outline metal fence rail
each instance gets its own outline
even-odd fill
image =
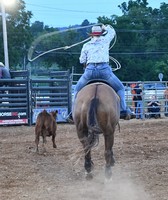
[[[29,92],[28,94],[29,89],[29,85],[28,72],[18,73],[16,72],[17,79],[0,79],[0,86],[1,84],[0,91],[0,125],[9,124],[29,124],[30,122],[29,102]],[[14,72],[11,72],[12,77],[14,77]]]
[[[65,116],[71,111],[73,91],[74,87],[81,75],[82,74],[75,74],[68,71],[36,71],[33,75],[27,70],[23,71],[11,71],[11,79],[0,79],[0,125],[26,124],[30,125],[35,123],[38,113],[45,109],[49,111],[57,109],[58,111],[58,115],[57,122],[66,122]],[[143,117],[145,120],[149,115],[147,103],[148,103],[152,95],[155,95],[161,104],[159,113],[161,117],[168,116],[168,82],[166,81],[158,82],[160,81],[151,81],[147,82],[141,82],[143,85],[143,93],[142,97],[143,105],[142,103]],[[135,85],[140,82],[123,82],[125,89],[125,97],[127,106],[131,107],[134,112],[136,108],[135,105],[136,101],[133,100],[134,94],[132,85]],[[163,88],[155,87],[162,84]],[[164,93],[167,89],[167,98]],[[151,86],[151,88],[146,88],[146,86]]]
[[[69,113],[71,109],[71,105],[70,84],[71,86],[70,80],[68,75],[66,78],[64,74],[64,78],[59,78],[45,79],[33,79],[30,81],[31,91],[31,109],[32,113],[31,115],[33,119],[32,118],[32,123],[35,123],[36,119],[37,116],[40,111],[45,108],[47,110],[57,109],[59,114],[58,117],[57,121],[66,121],[64,117]]]
[[[125,87],[125,99],[128,107],[132,107],[131,108],[135,113],[136,107],[135,108],[136,101],[133,100],[133,98],[135,94],[133,94],[133,87],[131,86],[141,83],[142,85],[142,105],[143,115],[143,119],[148,118],[149,115],[147,103],[151,100],[151,96],[154,95],[155,95],[157,99],[161,104],[159,113],[161,117],[165,117],[164,116],[168,117],[168,94],[166,98],[165,93],[166,89],[168,92],[168,81],[156,81],[132,82],[126,81],[128,82],[123,82],[123,83]],[[74,89],[74,85],[75,86],[81,75],[82,74],[77,74],[72,72],[72,84]],[[157,87],[160,86],[162,87]],[[152,87],[149,87],[150,86]]]
[[[22,71],[11,71],[11,79],[0,79],[0,125],[9,124],[7,125],[20,124],[25,124],[30,125],[35,123],[38,113],[45,109],[49,111],[57,109],[58,111],[58,117],[57,122],[65,122],[65,116],[70,112],[71,108],[71,78],[69,71],[41,71],[37,72],[38,76],[32,76],[28,70]]]

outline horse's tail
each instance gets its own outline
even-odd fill
[[[97,117],[97,109],[99,105],[99,99],[96,97],[97,93],[97,86],[96,84],[96,89],[94,98],[91,100],[90,105],[88,112],[88,134],[89,144],[91,148],[98,145],[99,141],[99,133],[101,133],[102,132],[98,124]]]
[[[95,127],[97,123],[97,116],[96,118],[98,103],[99,105],[99,98],[98,100],[97,95],[98,85],[96,85],[95,90],[95,94],[93,99],[91,99],[90,104],[90,106],[88,112],[88,128],[93,127]]]
[[[97,120],[96,116],[97,112],[97,107],[99,103],[99,99],[95,98],[94,97],[91,101],[88,115],[88,127],[93,127],[97,125]]]

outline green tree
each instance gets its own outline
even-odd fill
[[[33,36],[33,37],[37,37],[43,33],[44,31],[44,23],[39,21],[35,21],[34,24],[33,22],[30,28],[31,32]]]
[[[32,38],[30,32],[30,19],[32,15],[31,11],[26,11],[25,8],[25,2],[22,0],[18,0],[17,2],[16,0],[14,7],[7,7],[6,10],[7,15],[6,16],[7,25],[8,39],[9,62],[11,70],[12,69],[16,69],[18,65],[18,67],[23,68],[24,63],[26,62],[27,52],[29,46],[32,40]],[[0,48],[0,60],[4,61],[3,50],[3,45],[1,45]],[[0,21],[0,32],[2,35],[2,21]],[[3,42],[2,39],[1,42]]]
[[[77,73],[83,72],[83,67],[81,67],[79,61],[79,57],[82,46],[82,44],[76,45],[77,44],[87,38],[88,38],[89,26],[92,26],[91,25],[88,20],[84,20],[81,25],[77,25],[69,27],[66,29],[51,29],[47,32],[43,29],[43,32],[37,31],[43,28],[42,27],[43,26],[35,26],[40,23],[36,23],[36,25],[33,25],[32,34],[35,35],[39,35],[39,37],[34,37],[34,41],[35,45],[33,43],[32,46],[36,48],[34,50],[33,48],[33,53],[32,58],[37,58],[32,62],[32,66],[36,67],[37,65],[46,66],[46,69],[52,68],[56,68],[60,70],[66,70],[71,69],[74,65]],[[72,48],[65,48],[63,47],[68,47],[67,46]],[[40,54],[44,54],[41,57]]]
[[[167,51],[167,44],[168,38],[167,33],[168,21],[167,23],[168,11],[168,4],[162,2],[160,9],[148,7],[148,3],[147,0],[137,0],[135,1],[131,0],[127,2],[129,3],[124,2],[119,6],[123,13],[123,16],[112,16],[111,19],[108,19],[104,17],[99,17],[99,21],[103,23],[109,22],[111,21],[117,33],[117,41],[114,47],[110,51],[111,55],[114,55],[121,64],[122,68],[115,73],[124,81],[133,81],[158,80],[158,66],[162,67],[163,74],[167,74],[166,69],[167,57],[166,59]],[[157,63],[164,63],[166,64],[164,66]]]

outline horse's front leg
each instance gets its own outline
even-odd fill
[[[112,149],[114,142],[114,134],[111,133],[107,135],[104,135],[105,141],[105,154],[104,152],[106,163],[105,170],[105,174],[106,178],[110,179],[112,175],[112,166],[114,166],[115,160],[113,155],[113,151]]]

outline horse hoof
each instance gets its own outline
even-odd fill
[[[105,177],[104,183],[107,184],[111,183],[112,181],[112,176],[111,178],[107,178]]]
[[[109,167],[107,168],[106,166],[105,171],[105,178],[108,180],[110,180],[112,176],[112,172],[111,167]]]
[[[93,179],[93,175],[90,171],[90,173],[86,173],[86,178],[85,176],[86,180],[92,180]]]
[[[113,155],[112,157],[111,166],[113,167],[115,164],[115,159]]]

